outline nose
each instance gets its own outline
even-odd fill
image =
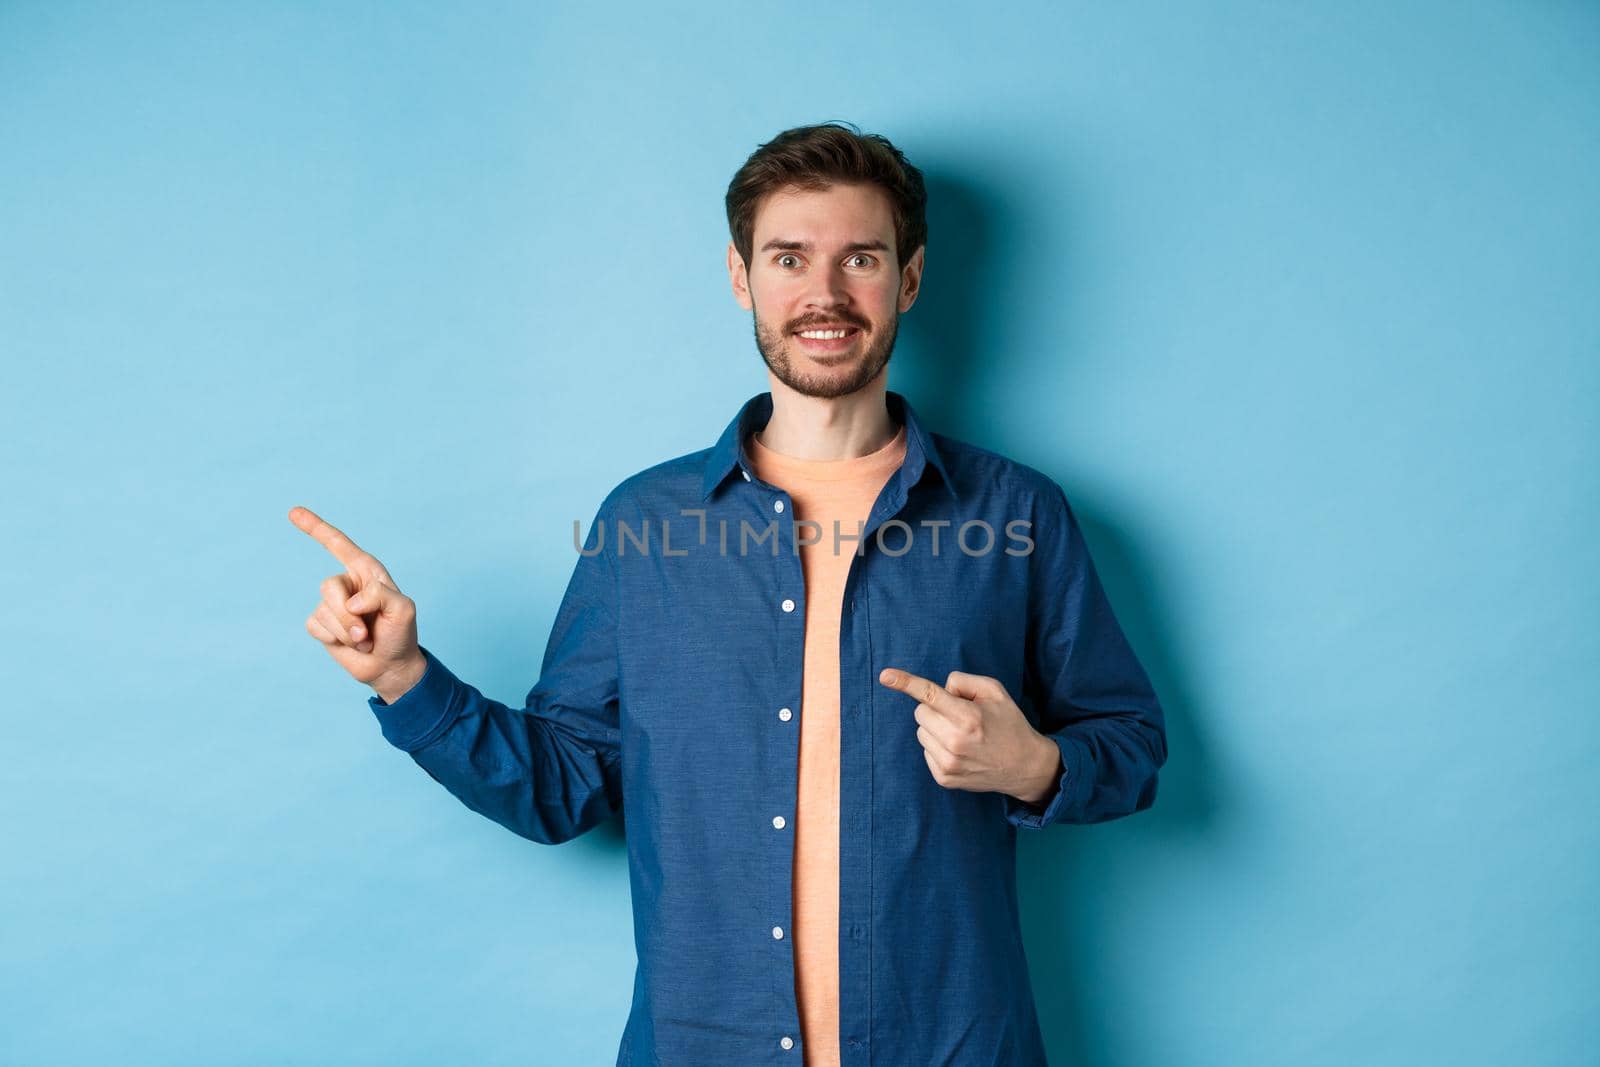
[[[804,295],[804,303],[807,308],[826,313],[848,308],[851,303],[851,297],[847,283],[848,277],[842,266],[835,264],[824,265],[807,273],[807,289]]]

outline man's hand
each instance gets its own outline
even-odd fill
[[[935,781],[948,788],[1000,792],[1035,805],[1049,795],[1062,770],[1060,752],[1055,742],[1033,728],[997,678],[951,671],[943,688],[925,678],[888,667],[879,674],[880,683],[916,698],[917,737]]]
[[[305,507],[294,507],[287,513],[293,523],[325,547],[347,570],[327,578],[321,584],[322,599],[304,625],[309,633],[322,642],[329,654],[357,680],[374,687],[387,703],[404,694],[423,674],[427,665],[418,645],[414,602],[401,592],[382,564],[334,527]]]

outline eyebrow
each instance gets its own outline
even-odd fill
[[[772,239],[765,243],[759,251],[764,252],[771,250],[797,251],[809,253],[813,250],[813,245],[809,242],[779,239]],[[844,246],[842,251],[848,253],[860,251],[890,251],[889,246],[880,240],[853,242]]]

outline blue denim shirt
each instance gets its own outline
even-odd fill
[[[854,552],[843,594],[840,640],[840,1054],[845,1067],[1035,1067],[1046,1063],[1019,926],[1015,871],[1016,830],[1115,819],[1151,806],[1166,753],[1163,714],[1147,677],[1117,624],[1063,490],[1036,469],[923,428],[902,395],[886,391],[890,417],[907,428],[905,461],[882,489],[863,528],[839,530],[839,551]],[[617,1065],[685,1067],[803,1066],[790,922],[806,594],[797,542],[836,534],[796,524],[789,494],[755,476],[744,441],[771,416],[770,392],[749,399],[713,446],[651,466],[618,484],[599,506],[559,608],[537,680],[520,709],[485,697],[424,648],[426,674],[394,704],[368,699],[384,735],[469,808],[538,843],[563,843],[624,811],[638,969]],[[942,683],[951,670],[997,677],[1034,726],[1060,747],[1062,774],[1039,806],[999,793],[946,788],[935,781],[916,735],[915,699],[877,682],[887,665]]]

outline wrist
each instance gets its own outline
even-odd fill
[[[1023,791],[1013,795],[1025,803],[1040,805],[1053,794],[1063,770],[1063,763],[1060,749],[1052,737],[1035,731],[1036,745],[1038,755],[1031,774],[1027,777]]]
[[[428,662],[419,649],[416,654],[395,667],[385,672],[372,682],[371,686],[385,704],[393,704],[413,688],[426,672]]]

